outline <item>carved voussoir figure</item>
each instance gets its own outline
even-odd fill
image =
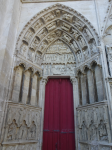
[[[32,26],[36,32],[43,24],[42,19],[40,19],[36,21],[35,22]]]
[[[93,54],[94,54],[98,52],[95,40],[93,38],[90,43],[89,43],[92,55]]]
[[[68,24],[64,22],[62,22],[62,24],[61,28],[66,31],[69,32],[71,29],[72,28],[71,25]]]
[[[40,41],[38,37],[35,37],[32,42],[31,45],[31,49],[32,47],[35,51],[36,49],[36,48],[38,45]]]
[[[47,26],[48,33],[49,32],[53,30],[57,28],[55,27],[57,27],[56,22],[53,22],[51,23],[48,25]]]
[[[28,49],[27,43],[23,42],[20,48],[20,55],[21,53],[23,57],[26,57]]]
[[[83,31],[84,35],[86,38],[88,42],[92,42],[90,41],[94,38],[93,37],[92,35],[87,27],[84,27]]]
[[[56,16],[54,11],[53,11],[49,13],[44,16],[43,15],[43,20],[46,22],[50,21],[54,19],[55,19]]]
[[[38,50],[41,52],[43,52],[46,47],[47,49],[48,42],[44,40],[40,45]]]
[[[73,22],[74,26],[75,26],[81,31],[82,31],[85,25],[83,22],[76,17],[74,17]]]
[[[70,14],[64,11],[62,11],[63,15],[62,18],[67,21],[72,23],[73,19],[73,15]]]
[[[86,49],[87,47],[87,46],[83,37],[81,35],[78,37],[78,41],[80,45],[80,46],[82,49]]]
[[[47,34],[48,33],[46,28],[44,28],[40,31],[39,31],[38,35],[37,35],[41,41]]]
[[[24,40],[29,43],[29,42],[33,36],[35,32],[33,28],[30,28],[26,33],[24,37]]]
[[[33,61],[35,57],[35,53],[33,49],[29,49],[28,54],[28,59],[31,61]]]

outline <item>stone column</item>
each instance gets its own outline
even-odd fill
[[[24,68],[20,66],[16,68],[15,72],[14,83],[13,88],[12,99],[11,100],[15,102],[19,102],[19,99],[21,87],[22,82],[23,72]]]
[[[99,66],[95,66],[95,73],[96,85],[98,96],[98,100],[99,102],[104,100],[104,94],[105,94],[103,82],[102,74],[101,67]]]
[[[78,131],[77,126],[77,119],[76,114],[77,116],[76,111],[77,106],[78,108],[79,102],[79,95],[78,86],[78,82],[77,78],[73,77],[70,77],[71,81],[73,85],[73,96],[74,110],[74,118],[75,132],[75,139],[76,149],[78,149],[78,134],[77,129]]]
[[[81,84],[82,88],[81,86],[82,90],[82,105],[86,105],[87,103],[87,91],[86,80],[86,76],[87,75],[83,74],[81,76]]]
[[[24,80],[23,84],[24,82],[23,88],[22,99],[22,103],[26,104],[28,99],[29,86],[30,82],[30,76],[31,72],[28,70],[24,72]]]
[[[31,103],[30,101],[31,105],[37,105],[37,83],[38,85],[37,80],[37,75],[35,73],[32,78],[32,83],[31,96]]]
[[[42,107],[41,121],[41,127],[40,140],[40,148],[39,149],[41,150],[43,142],[43,130],[44,116],[44,112],[45,98],[45,89],[48,79],[47,77],[43,77],[40,84],[40,91],[39,98],[40,96],[39,101],[40,107]]]
[[[94,103],[95,101],[95,96],[94,98],[95,94],[94,96],[95,92],[94,90],[95,90],[94,84],[93,75],[91,70],[88,70],[87,72],[88,86],[89,94],[89,98],[90,104]]]

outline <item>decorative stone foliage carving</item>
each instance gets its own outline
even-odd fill
[[[9,142],[14,141],[18,142],[19,139],[19,141],[22,140],[20,141],[24,140],[22,141],[35,140],[35,141],[39,138],[40,130],[40,113],[41,109],[37,108],[30,107],[28,106],[23,106],[22,103],[20,107],[19,105],[19,109],[17,104],[10,103],[12,104],[9,104],[7,116],[6,134],[5,138],[5,142]]]
[[[28,23],[27,28],[25,27],[19,37],[18,40],[16,50],[17,48],[17,55],[21,55],[23,58],[23,56],[30,61],[34,61],[37,65],[42,63],[39,63],[46,52],[48,48],[53,42],[59,38],[60,38],[66,43],[67,43],[74,52],[77,58],[79,56],[75,53],[80,50],[81,55],[83,55],[82,50],[89,49],[91,50],[90,56],[85,58],[88,59],[96,53],[98,52],[96,47],[99,43],[99,40],[97,35],[94,28],[94,30],[93,31],[93,27],[88,23],[84,17],[75,11],[67,7],[60,4],[58,4],[53,6],[48,9],[46,9],[38,14]],[[37,52],[38,52],[42,55],[37,56]]]
[[[110,128],[109,123],[108,111],[108,107],[106,103],[100,103],[98,104],[94,104],[89,106],[89,105],[86,107],[81,107],[77,108],[78,121],[79,135],[79,140],[82,141],[100,141],[111,142]]]

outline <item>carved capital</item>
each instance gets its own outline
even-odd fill
[[[46,85],[48,81],[48,77],[43,77],[42,79],[42,83]]]
[[[70,80],[73,85],[76,84],[77,84],[77,78],[75,77],[70,77]]]

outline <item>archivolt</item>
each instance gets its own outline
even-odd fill
[[[46,9],[39,13],[30,20],[24,28],[22,32],[20,34],[17,43],[16,49],[17,55],[20,55],[26,59],[27,59],[33,62],[33,63],[40,64],[47,49],[52,43],[58,39],[62,40],[63,41],[68,45],[75,56],[77,64],[78,63],[78,59],[83,59],[83,62],[84,61],[92,56],[98,52],[97,49],[98,44],[99,46],[99,39],[97,34],[95,30],[88,20],[86,19],[80,14],[76,11],[60,4],[56,4],[58,5],[53,5],[53,6]]]

